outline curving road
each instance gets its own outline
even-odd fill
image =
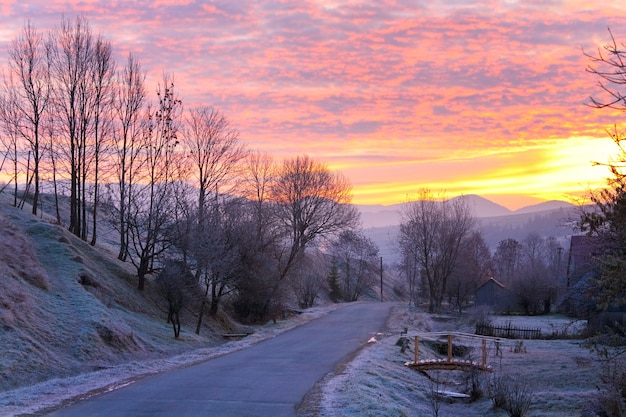
[[[388,303],[361,303],[347,306],[292,330],[248,348],[190,367],[168,372],[140,380],[126,387],[85,400],[48,414],[56,417],[111,416],[175,416],[266,417],[295,416],[297,406],[315,383],[341,363],[347,360],[352,353],[364,346],[369,338],[382,328],[392,305]]]

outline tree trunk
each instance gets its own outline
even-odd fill
[[[33,198],[32,212],[33,216],[37,214],[37,208],[39,201],[39,166],[38,155],[35,155],[34,162],[34,180],[35,182]]]
[[[174,332],[174,335],[177,340],[179,338],[181,325],[180,322],[179,313],[177,312],[172,312],[170,315]]]
[[[53,179],[54,195],[55,205],[55,209],[57,224],[61,225],[60,207],[59,206],[58,190],[57,175],[56,160],[54,156],[54,152],[52,149],[52,142],[50,148],[52,168]]]
[[[98,150],[96,150],[95,164],[94,179],[94,195],[93,199],[92,230],[92,238],[90,243],[91,247],[96,245],[97,237],[97,212],[99,201],[99,180],[98,176],[99,172],[99,159]]]
[[[14,155],[14,170],[13,174],[14,182],[14,190],[13,207],[17,207],[18,205],[18,172],[18,160],[17,143],[16,141],[13,149]]]
[[[217,285],[219,284],[215,280],[212,284],[211,295],[212,295],[211,299],[210,314],[211,317],[215,317],[217,315],[219,302],[220,300],[220,296],[217,290]]]
[[[79,237],[79,230],[77,222],[77,214],[78,210],[77,207],[78,203],[77,188],[77,168],[75,144],[75,139],[70,137],[70,142],[71,168],[70,166],[71,174],[70,204],[70,210],[69,231],[75,235]]]
[[[204,309],[208,295],[209,285],[207,281],[205,289],[205,293],[202,299],[201,305],[200,306],[197,324],[195,333],[199,336],[203,317]],[[198,279],[198,277],[195,278]]]
[[[138,269],[138,290],[143,291],[145,286],[145,275],[147,274],[148,268],[148,259],[143,257],[140,261],[140,265]]]
[[[119,185],[122,189],[120,193],[120,247],[118,255],[118,259],[125,262],[127,258],[128,253],[129,231],[127,210],[128,210],[127,202],[125,193],[131,191],[123,189],[126,185]]]
[[[98,197],[98,188],[97,179],[96,179],[94,194],[93,216],[92,229],[92,238],[90,242],[91,247],[96,245],[97,235],[97,219]]]

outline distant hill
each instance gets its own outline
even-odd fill
[[[513,214],[508,216],[491,217],[479,219],[480,227],[486,242],[493,252],[500,241],[508,238],[512,238],[521,241],[527,237],[530,233],[536,233],[543,237],[554,237],[558,239],[563,247],[567,249],[569,246],[569,238],[574,232],[574,224],[577,218],[580,216],[578,207],[571,205],[547,210],[532,212],[521,212],[517,211]]]
[[[451,201],[454,201],[460,199],[466,199],[469,203],[469,205],[473,208],[475,217],[487,217],[504,216],[509,215],[513,212],[505,207],[480,196],[471,194],[469,195],[452,198]]]
[[[378,227],[382,227],[401,224],[401,212],[402,204],[397,204],[388,206],[380,205],[356,205],[357,209],[360,211],[361,215],[362,224],[364,228]]]
[[[471,194],[464,196],[451,198],[454,200],[461,198],[467,199],[474,211],[474,215],[479,218],[488,218],[515,215],[538,213],[558,209],[570,209],[576,206],[572,204],[564,201],[554,200],[548,201],[524,207],[514,211],[478,195]],[[361,214],[362,223],[364,228],[399,225],[401,221],[401,215],[403,206],[408,203],[402,203],[387,206],[383,205],[356,205]]]
[[[568,209],[576,206],[568,202],[557,200],[552,200],[544,202],[538,204],[527,206],[514,211],[515,214],[523,214],[534,213],[538,212],[558,209],[563,208]]]
[[[488,246],[493,253],[501,240],[511,238],[521,241],[531,233],[537,233],[543,237],[556,237],[566,250],[569,246],[569,237],[574,233],[573,224],[579,216],[579,208],[571,203],[560,201],[548,201],[512,211],[489,200],[476,195],[468,195],[469,202],[474,209],[482,233]],[[400,255],[397,245],[397,239],[401,217],[402,204],[390,206],[358,206],[361,211],[364,228],[364,233],[378,245],[385,262],[392,265],[400,261]]]

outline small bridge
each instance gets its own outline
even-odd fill
[[[469,372],[469,371],[476,370],[486,372],[492,372],[493,368],[489,365],[479,363],[474,361],[460,360],[453,359],[449,361],[445,359],[434,359],[432,360],[422,360],[417,362],[406,362],[405,366],[418,371],[435,370],[457,370]]]
[[[413,334],[414,342],[414,361],[405,362],[405,366],[419,371],[432,370],[455,370],[468,371],[477,370],[487,372],[492,372],[493,368],[487,364],[487,341],[495,342],[497,351],[500,351],[500,346],[503,339],[497,338],[457,332],[453,333],[442,333],[432,332],[428,333]],[[443,336],[447,336],[447,359],[437,359],[419,360],[419,343],[420,337],[429,339]],[[453,358],[453,338],[460,339],[480,339],[482,347],[482,358],[481,362],[472,361]]]

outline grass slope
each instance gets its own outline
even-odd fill
[[[174,340],[172,328],[166,323],[163,302],[150,282],[142,293],[136,289],[136,282],[131,265],[118,261],[114,255],[101,247],[91,247],[59,226],[4,203],[0,202],[0,380],[0,392],[43,381],[52,377],[60,378],[109,367],[128,361],[176,354],[195,348],[212,346],[222,343],[218,335],[225,329],[214,321],[209,321],[198,337],[193,332],[195,318],[192,311],[183,311],[183,332],[179,340]]]

